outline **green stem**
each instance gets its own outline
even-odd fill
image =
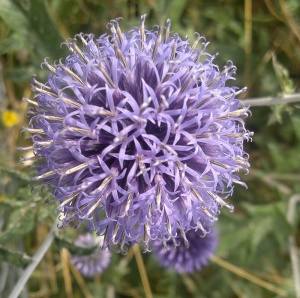
[[[19,267],[25,267],[29,264],[31,263],[32,259],[27,255],[23,253],[16,251],[12,251],[6,248],[0,244],[0,260],[13,264]]]
[[[291,103],[300,102],[300,93],[296,93],[294,94],[286,94],[276,98],[274,97],[269,97],[253,98],[242,100],[242,101],[246,106],[249,105],[250,107],[267,106],[280,104],[284,104]]]
[[[295,290],[296,298],[300,298],[300,271],[298,257],[298,252],[296,244],[296,240],[294,235],[290,235],[288,239],[289,241],[289,247],[291,262],[292,268],[295,287]],[[288,207],[287,218],[288,222],[292,225],[293,225],[295,220],[296,210],[297,205],[300,201],[300,196],[299,194],[295,194],[290,198]]]
[[[50,231],[47,237],[41,246],[36,253],[32,258],[32,261],[30,265],[25,269],[21,276],[21,277],[16,284],[13,290],[9,296],[8,298],[18,298],[20,294],[25,286],[31,275],[46,253],[51,245],[55,237],[55,235],[57,231],[57,223],[55,223],[55,225]]]

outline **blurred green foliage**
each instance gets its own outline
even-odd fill
[[[20,152],[16,152],[15,147],[29,145],[27,133],[19,134],[21,127],[27,120],[25,116],[27,106],[20,98],[31,96],[30,83],[32,74],[36,74],[42,80],[48,74],[40,66],[46,56],[53,63],[66,56],[67,52],[62,42],[80,32],[91,33],[97,36],[107,31],[106,24],[111,19],[122,17],[121,27],[124,32],[140,23],[140,16],[146,12],[148,29],[155,24],[163,25],[168,17],[172,20],[172,30],[183,36],[188,35],[193,42],[195,30],[212,42],[208,48],[209,53],[219,53],[215,62],[222,66],[231,59],[238,68],[236,85],[249,87],[245,97],[276,96],[281,93],[299,93],[300,81],[300,2],[296,0],[244,0],[216,0],[212,1],[198,0],[109,0],[0,0],[0,114],[9,109],[19,114],[19,124],[9,128],[1,121],[0,143],[0,251],[2,263],[0,267],[0,296],[6,297],[22,273],[17,266],[24,267],[42,242],[57,215],[56,203],[44,204],[44,200],[49,198],[49,194],[28,188],[33,174],[19,164]],[[300,113],[298,104],[284,104],[271,107],[252,108],[252,117],[247,120],[248,129],[255,132],[254,142],[245,144],[252,168],[247,178],[248,190],[238,187],[231,201],[235,206],[235,213],[223,211],[218,223],[220,242],[217,257],[227,261],[223,264],[216,259],[200,272],[189,275],[179,275],[167,270],[162,270],[150,254],[144,254],[143,258],[153,297],[206,297],[213,298],[258,297],[295,297],[292,268],[289,253],[288,236],[294,236],[299,251],[300,241],[299,211],[293,224],[289,222],[286,216],[290,197],[300,191]],[[29,280],[28,289],[22,293],[22,297],[76,297],[145,297],[144,290],[137,264],[131,251],[125,256],[114,254],[110,267],[101,276],[81,281],[71,273],[71,291],[69,282],[63,272],[60,251],[62,247],[71,248],[70,244],[81,230],[66,229],[62,231],[49,252]],[[273,290],[267,289],[256,279],[274,286]]]

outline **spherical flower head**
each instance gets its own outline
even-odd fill
[[[197,270],[201,270],[202,267],[208,264],[209,261],[216,250],[218,242],[217,231],[215,228],[212,228],[210,232],[207,234],[200,230],[192,230],[188,231],[185,235],[189,243],[189,246],[184,245],[184,238],[181,234],[175,239],[170,240],[164,243],[160,241],[153,241],[153,254],[160,264],[167,269],[171,269],[179,273],[191,273]]]
[[[54,200],[59,201],[61,210],[64,214],[63,224],[86,222],[88,228],[104,236],[104,247],[116,245],[118,250],[124,251],[124,245],[143,242],[147,251],[149,241],[156,239],[161,241],[176,237],[178,229],[182,235],[192,229],[201,229],[203,220],[216,221],[220,207],[234,208],[224,200],[232,193],[234,183],[241,183],[236,173],[249,167],[247,154],[243,151],[243,141],[252,135],[245,129],[244,121],[249,111],[236,96],[243,91],[226,85],[228,80],[234,79],[235,68],[230,61],[221,72],[213,62],[214,57],[205,52],[208,44],[199,34],[193,44],[170,32],[171,23],[168,19],[166,26],[151,30],[145,28],[145,16],[142,16],[141,26],[133,29],[126,33],[122,33],[117,19],[109,23],[111,34],[105,34],[96,39],[91,35],[80,34],[65,43],[71,53],[65,60],[51,66],[46,60],[44,64],[50,71],[47,83],[40,83],[34,77],[32,86],[36,100],[24,99],[32,104],[30,126],[27,130],[31,133],[38,175],[34,179],[50,187]]]
[[[79,272],[84,276],[91,277],[97,274],[100,274],[109,266],[111,258],[111,252],[107,249],[99,250],[99,249],[90,255],[78,256],[75,255],[71,256],[71,261]],[[92,248],[98,246],[102,246],[101,237],[94,237],[91,233],[87,233],[79,236],[75,241],[75,245],[80,247],[87,248]]]

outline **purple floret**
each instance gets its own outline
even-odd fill
[[[100,274],[109,266],[111,258],[111,253],[107,248],[103,250],[99,249],[93,253],[89,255],[79,256],[71,255],[71,261],[80,273],[85,276],[91,277],[97,274]],[[87,234],[80,235],[75,241],[76,246],[87,248],[92,248],[98,246],[102,246],[100,237],[95,237],[89,233],[85,233]]]
[[[187,231],[197,229],[204,230],[203,221],[216,221],[221,207],[234,208],[226,200],[232,193],[235,182],[243,185],[236,173],[249,167],[248,156],[243,149],[243,141],[251,138],[251,133],[245,128],[244,121],[250,111],[235,97],[244,90],[227,86],[227,81],[234,79],[235,68],[230,61],[221,72],[214,62],[214,57],[206,52],[207,42],[199,34],[193,45],[176,34],[170,35],[170,21],[163,27],[152,30],[145,30],[143,15],[141,26],[130,30],[127,34],[122,33],[117,20],[110,21],[111,35],[105,34],[96,39],[91,35],[79,34],[65,43],[71,53],[65,60],[51,66],[45,59],[44,65],[50,70],[47,83],[40,83],[34,77],[32,86],[36,101],[25,99],[34,106],[28,111],[31,117],[29,131],[32,135],[35,164],[38,174],[34,179],[40,181],[41,185],[48,185],[55,200],[60,203],[60,210],[64,213],[63,226],[84,221],[90,230],[96,230],[99,235],[104,235],[104,247],[115,245],[122,252],[125,244],[144,243],[146,251],[150,240],[164,241],[176,237],[178,229],[183,236]]]
[[[214,227],[208,234],[204,234],[202,230],[191,230],[186,233],[186,237],[189,243],[189,246],[184,245],[184,238],[179,234],[178,238],[170,240],[164,243],[160,241],[153,241],[153,254],[162,267],[173,270],[179,273],[191,273],[197,270],[201,270],[203,266],[206,266],[216,250],[218,242],[217,231]],[[208,229],[208,226],[205,227]]]

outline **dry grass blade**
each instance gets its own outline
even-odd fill
[[[245,30],[245,59],[246,57],[245,66],[245,86],[247,86],[250,81],[251,62],[252,50],[252,0],[245,0],[244,12],[245,16],[245,24],[244,22]]]
[[[222,267],[250,281],[251,282],[256,284],[274,293],[283,297],[288,297],[286,291],[277,287],[270,283],[265,281],[250,273],[220,258],[216,256],[213,256],[212,261]]]
[[[61,259],[63,274],[64,281],[65,287],[66,296],[67,298],[71,298],[73,297],[73,293],[71,277],[69,267],[69,253],[67,249],[65,248],[64,247],[61,251]]]
[[[84,295],[85,298],[93,298],[93,296],[92,294],[86,286],[85,282],[82,276],[76,269],[72,263],[69,263],[69,266],[71,271],[75,278],[77,282],[80,287],[81,290]]]
[[[138,245],[135,245],[134,244],[133,249],[135,256],[137,262],[138,268],[141,278],[145,293],[145,297],[147,298],[151,298],[153,297],[152,294],[148,278],[143,260],[140,250]]]

